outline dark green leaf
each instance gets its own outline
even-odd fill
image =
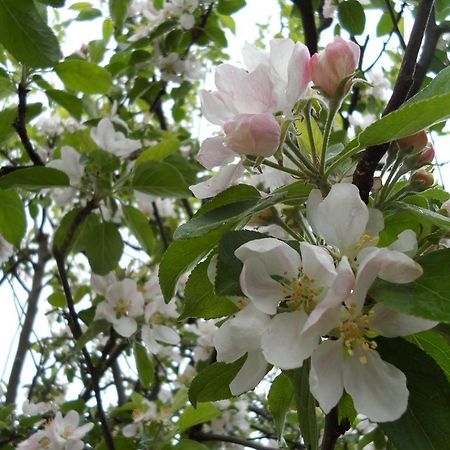
[[[150,358],[146,349],[141,343],[135,342],[134,347],[134,353],[139,379],[143,387],[147,389],[151,386],[154,380],[155,369],[154,364],[151,358]]]
[[[111,16],[115,24],[115,26],[119,32],[122,30],[124,22],[127,16],[128,9],[131,3],[131,0],[109,0],[109,8]]]
[[[219,231],[213,231],[198,238],[186,239],[181,239],[173,241],[165,253],[160,264],[159,277],[162,291],[166,302],[171,300],[175,292],[176,285],[181,275],[191,268],[211,251],[223,234]]]
[[[418,221],[423,222],[429,223],[445,230],[450,230],[450,218],[425,208],[412,204],[400,202],[395,204],[402,209],[409,211],[412,215],[416,217]]]
[[[309,383],[310,359],[304,362],[302,367],[292,370],[286,372],[290,378],[294,389],[294,395],[299,423],[301,433],[307,447],[313,450],[318,450],[318,443],[319,431],[317,426],[317,422],[315,410],[315,400],[310,391]]]
[[[349,1],[340,2],[338,8],[338,14],[340,25],[345,29],[352,35],[359,35],[364,32],[365,24],[365,15],[364,10],[360,3],[356,0],[347,0]]]
[[[35,190],[54,187],[65,187],[69,186],[69,177],[63,171],[48,167],[28,167],[26,168],[18,169],[0,177],[0,189],[3,189],[13,187],[17,187],[29,190]]]
[[[22,239],[26,232],[26,225],[27,227],[25,212],[22,200],[15,190],[0,190],[0,234],[9,242],[18,248]]]
[[[39,2],[52,7],[56,8],[64,6],[65,2],[65,0],[38,0]]]
[[[123,205],[123,210],[125,221],[130,230],[148,254],[151,254],[152,252],[153,243],[154,239],[152,230],[150,226],[148,218],[139,210],[131,206]]]
[[[422,267],[424,272],[422,276],[413,282],[408,284],[394,284],[381,280],[377,280],[374,284],[369,293],[377,302],[382,302],[387,306],[395,310],[405,313],[433,320],[450,322],[450,278],[448,274],[448,268],[450,264],[450,249],[445,249],[430,253],[416,260]]]
[[[54,67],[56,72],[67,88],[88,94],[106,94],[112,86],[112,76],[107,70],[91,62],[79,59],[69,59],[58,64]]]
[[[215,291],[217,295],[227,295],[242,296],[243,294],[240,288],[239,277],[243,266],[241,262],[234,254],[235,250],[246,242],[267,237],[266,235],[254,231],[244,230],[225,233],[219,242],[218,253],[217,273],[215,281]]]
[[[0,43],[19,61],[25,65],[34,68],[50,67],[55,65],[61,57],[61,53],[57,39],[53,32],[42,19],[32,0],[0,0]]]
[[[285,424],[286,416],[291,408],[291,404],[294,396],[294,392],[292,384],[288,376],[282,373],[273,381],[273,382],[270,388],[268,396],[268,403],[269,409],[273,417],[278,436],[278,440],[282,442]]]
[[[172,447],[170,447],[170,449],[175,450],[209,450],[209,447],[199,442],[187,439],[182,439],[176,444]],[[164,448],[164,450],[170,450],[165,448]]]
[[[186,407],[180,418],[178,423],[178,427],[181,432],[193,426],[203,423],[208,422],[212,419],[221,415],[221,411],[214,405],[210,403],[204,403],[199,405],[195,408],[191,406]]]
[[[226,297],[217,296],[214,292],[213,286],[208,277],[207,271],[210,260],[205,260],[194,268],[187,282],[184,293],[184,307],[180,319],[191,318],[199,318],[210,319],[217,318],[229,315],[239,311],[238,307]]]
[[[190,195],[187,185],[181,173],[172,165],[165,162],[155,161],[145,161],[137,167],[133,179],[133,188],[139,191],[149,194],[164,197],[185,197]]]
[[[46,93],[49,98],[57,103],[68,111],[72,116],[80,121],[83,110],[83,104],[82,100],[73,95],[61,90],[53,90],[47,90]]]
[[[0,143],[7,139],[10,134],[14,132],[13,124],[15,119],[17,115],[17,108],[13,107],[9,108],[6,108],[2,111],[0,111]]]
[[[82,244],[85,249],[92,271],[97,274],[101,275],[105,275],[117,267],[123,251],[123,242],[120,234],[115,224],[108,222],[99,222],[93,224],[89,229],[83,232],[82,240]]]
[[[242,8],[246,5],[246,1],[244,0],[219,0],[218,4],[217,5],[217,10],[220,14],[229,15],[230,15],[236,12]]]
[[[442,371],[434,360],[415,346],[401,339],[380,339],[378,350],[384,360],[394,365],[406,375],[408,387],[410,393],[407,410],[399,420],[392,422],[383,423],[379,425],[397,449],[418,450],[439,450],[448,448],[450,440],[450,407],[450,386]]]
[[[245,362],[246,356],[245,356],[230,364],[218,362],[209,365],[196,376],[192,382],[189,391],[189,399],[194,406],[199,402],[215,401],[220,400],[227,399],[232,397],[229,386]]]

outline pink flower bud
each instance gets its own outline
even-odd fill
[[[341,82],[355,72],[358,65],[360,54],[360,49],[358,45],[350,41],[346,41],[337,35],[333,43],[327,45],[324,51],[319,54],[314,54],[310,60],[311,75],[314,85],[330,98],[336,97],[338,88]],[[347,90],[351,87],[349,83]]]
[[[272,114],[265,113],[263,114],[238,114],[224,125],[224,129],[226,136],[225,140],[227,147],[241,154],[266,157],[274,154],[278,147],[280,140],[281,131],[280,126]]]
[[[428,136],[427,131],[423,130],[415,134],[402,138],[397,141],[398,145],[401,150],[410,151],[416,153],[420,151],[426,147],[428,143]]]
[[[420,187],[422,191],[423,190],[428,188],[434,185],[435,182],[433,174],[424,170],[419,170],[413,174],[411,178],[411,183]]]
[[[421,154],[419,161],[422,165],[431,164],[435,157],[435,152],[433,144],[429,142],[422,151]]]

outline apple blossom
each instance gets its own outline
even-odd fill
[[[330,98],[335,98],[338,94],[338,89],[342,81],[354,73],[358,65],[360,54],[360,49],[358,45],[351,41],[347,41],[336,35],[333,43],[328,44],[323,52],[314,54],[311,58],[310,62],[311,72],[311,77],[315,87],[321,90],[323,94]],[[350,83],[346,84],[344,93],[347,93],[350,88]]]
[[[125,157],[142,147],[139,141],[126,138],[122,132],[115,131],[112,121],[108,118],[104,118],[99,121],[98,126],[91,130],[91,136],[95,143],[102,149],[119,157]]]
[[[232,318],[226,321],[217,331],[214,337],[214,346],[217,351],[217,361],[230,363],[235,361],[247,354],[246,360],[236,376],[230,384],[230,390],[233,395],[237,395],[254,388],[262,379],[266,373],[267,369],[267,362],[263,355],[261,348],[261,338],[270,321],[270,317],[249,304]]]
[[[412,186],[417,189],[419,190],[423,190],[427,189],[431,187],[435,184],[435,179],[433,174],[425,170],[419,170],[413,174],[410,181]]]
[[[10,243],[0,234],[0,264],[2,264],[8,260],[14,253],[14,248],[12,244]]]
[[[104,319],[110,322],[113,326],[116,332],[122,336],[129,337],[137,331],[137,323],[136,318],[143,316],[144,312],[144,299],[134,280],[126,278],[126,279],[112,283],[107,289],[105,293],[105,300],[97,306],[95,319]]]
[[[419,152],[424,149],[428,142],[428,134],[424,129],[416,134],[399,139],[397,142],[398,145],[401,150],[409,151],[413,151],[415,153]]]

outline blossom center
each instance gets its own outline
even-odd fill
[[[355,253],[357,254],[362,249],[369,246],[377,246],[379,241],[379,237],[371,234],[372,233],[366,232],[359,238],[359,239],[355,246]]]
[[[367,364],[367,357],[364,353],[370,349],[374,349],[378,346],[375,341],[372,340],[367,336],[375,334],[374,330],[370,329],[369,324],[369,315],[366,314],[359,317],[342,322],[339,328],[340,335],[343,340],[346,352],[349,356],[353,356],[356,349],[361,350],[363,353],[358,357],[361,364]]]
[[[321,289],[316,287],[313,281],[303,274],[299,279],[291,281],[286,287],[286,292],[285,299],[289,307],[295,310],[302,310],[309,314],[312,312],[315,307],[318,298],[321,292]]]
[[[117,316],[120,317],[125,316],[128,312],[130,305],[130,301],[126,299],[122,298],[118,300],[118,302],[116,304],[115,309]]]

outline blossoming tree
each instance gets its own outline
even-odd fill
[[[450,298],[449,267],[450,196],[436,180],[434,138],[445,135],[445,121],[450,115],[450,70],[444,46],[448,39],[450,10],[446,2],[364,2],[356,0],[282,0],[267,13],[280,13],[280,28],[272,38],[263,25],[258,43],[242,42],[242,66],[228,63],[227,40],[242,24],[235,14],[247,8],[245,0],[116,0],[72,3],[67,0],[0,0],[0,250],[2,302],[19,310],[18,339],[13,342],[0,385],[0,447],[7,449],[125,449],[198,450],[236,448],[445,450],[450,446]],[[83,43],[72,55],[61,51],[74,22],[88,22],[99,29],[102,38]],[[215,88],[209,89],[203,80],[208,69],[214,72]],[[196,132],[200,120],[211,123],[200,138]],[[13,336],[3,336],[5,353]],[[262,0],[256,7],[269,8]]]

